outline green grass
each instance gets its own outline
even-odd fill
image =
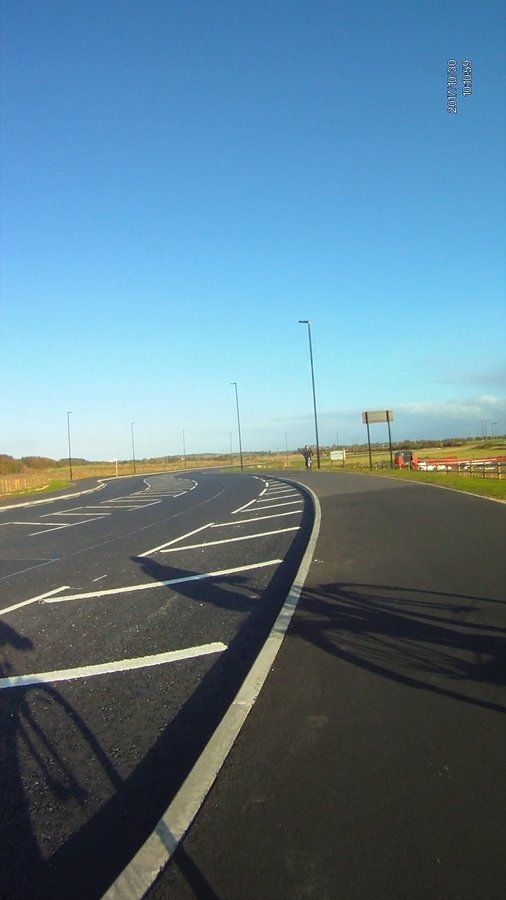
[[[401,479],[432,484],[495,499],[506,501],[506,480],[495,478],[485,478],[476,475],[470,476],[465,474],[459,475],[452,473],[420,472],[405,470],[378,470],[371,472],[365,472],[365,474],[394,477]]]

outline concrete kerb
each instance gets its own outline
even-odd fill
[[[274,476],[276,480],[296,484],[311,498],[315,514],[312,531],[302,560],[289,592],[271,631],[230,707],[181,787],[151,834],[130,862],[104,895],[103,900],[141,900],[164,869],[187,832],[205,800],[266,680],[295,611],[313,558],[321,523],[321,508],[316,494],[307,486],[291,480]]]

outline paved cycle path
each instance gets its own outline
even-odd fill
[[[342,898],[348,900],[384,898],[494,900],[504,896],[506,819],[505,714],[506,558],[504,551],[505,507],[470,495],[368,475],[310,472],[295,476],[318,494],[322,515],[320,536],[298,608],[271,673],[214,786],[186,838],[148,896],[155,898],[217,897],[222,898]]]

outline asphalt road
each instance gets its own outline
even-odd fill
[[[229,706],[268,633],[291,584],[307,542],[314,511],[303,491],[260,476],[194,472],[113,480],[99,491],[37,505],[0,509],[0,646],[0,731],[3,745],[1,774],[0,897],[100,897],[154,827]]]
[[[151,900],[205,898],[255,900],[318,898],[323,900],[503,900],[506,877],[506,696],[506,599],[505,506],[473,496],[379,477],[311,472],[297,476],[319,495],[322,517],[320,535],[297,610],[268,680],[190,831],[149,895]]]

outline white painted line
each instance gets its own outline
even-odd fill
[[[283,561],[280,559],[273,559],[264,562],[260,562],[201,574],[163,581],[158,581],[93,592],[89,592],[71,595],[45,600],[46,603],[66,602],[71,600],[90,599],[105,596],[118,595],[124,593],[129,593],[202,580],[215,577],[219,577],[231,575],[236,573],[279,564]]]
[[[62,586],[45,593],[21,602],[0,610],[0,614],[4,614],[8,613],[17,609],[44,599],[69,588],[69,586]]]
[[[265,516],[257,516],[253,519],[241,520],[236,520],[229,522],[211,524],[213,525],[209,526],[215,528],[248,523],[261,520],[273,518],[281,516],[291,515],[296,514],[300,514],[300,510],[294,510],[273,514],[269,514]]]
[[[276,499],[280,495],[271,496],[265,497],[261,500],[258,500],[259,503],[267,503],[272,501]],[[300,494],[297,492],[293,493],[288,493],[281,495],[282,499],[285,499],[289,497],[298,497],[302,499]]]
[[[48,514],[44,514],[41,518],[48,516],[48,515],[53,516],[76,517],[82,518],[84,516],[96,516],[96,513],[77,512],[75,513],[67,512],[59,512]],[[100,517],[105,517],[111,515],[111,513],[103,511]],[[46,525],[52,523],[41,523]]]
[[[138,556],[137,558],[142,558],[148,556],[153,553],[158,551],[165,547],[169,546],[195,534],[211,526],[214,523],[208,523],[200,527],[163,544],[146,551]]]
[[[263,512],[263,510],[268,509],[284,507],[297,504],[302,506],[303,502],[301,497],[300,499],[285,502],[275,503],[258,508],[248,509],[247,512],[250,513],[256,513],[260,511]]]
[[[36,684],[51,683],[120,672],[159,665],[216,653],[220,653],[227,649],[226,645],[220,642],[197,646],[143,657],[126,659],[111,662],[80,667],[76,668],[0,678],[0,690]]]
[[[314,553],[320,527],[321,511],[318,499],[309,488],[305,488],[312,498],[315,510],[315,519],[310,539],[300,566],[289,593],[268,637],[230,707],[225,714],[193,768],[150,836],[105,894],[103,900],[136,900],[144,896],[168,862],[193,822],[227,757],[270,672],[296,608]]]
[[[13,522],[10,524],[21,525],[27,525],[32,526],[47,527],[52,525],[56,525],[57,527],[61,527],[59,523],[53,523],[31,522],[19,522],[15,521],[17,522]]]
[[[162,502],[162,500],[155,500],[148,503],[147,503],[140,507],[137,507],[143,509],[153,505],[156,505]],[[129,511],[135,511],[133,510],[136,508],[128,510]]]
[[[266,532],[232,538],[224,539],[197,544],[179,546],[161,550],[160,552],[165,553],[176,552],[181,550],[194,549],[228,543],[254,539],[264,537],[270,535],[295,531],[299,531],[299,526],[296,526],[287,528],[268,531]]]
[[[259,496],[263,496],[267,490],[269,485],[269,482],[265,482],[265,486],[262,491],[261,491]]]
[[[106,573],[105,575],[100,576],[91,580],[94,582],[97,582],[104,579],[104,578],[108,577]]]
[[[235,514],[240,512],[250,506],[257,501],[255,497],[254,499],[245,504],[239,508],[231,512],[233,513],[230,514]]]
[[[39,535],[64,528],[70,528],[78,526],[84,524],[90,524],[94,521],[100,520],[104,517],[100,516],[96,516],[93,518],[89,518],[85,520],[79,521],[75,523],[68,523],[61,525],[56,525],[56,527],[48,528],[43,532],[29,533],[28,536],[39,536]],[[47,525],[54,525],[57,523],[41,523]]]

